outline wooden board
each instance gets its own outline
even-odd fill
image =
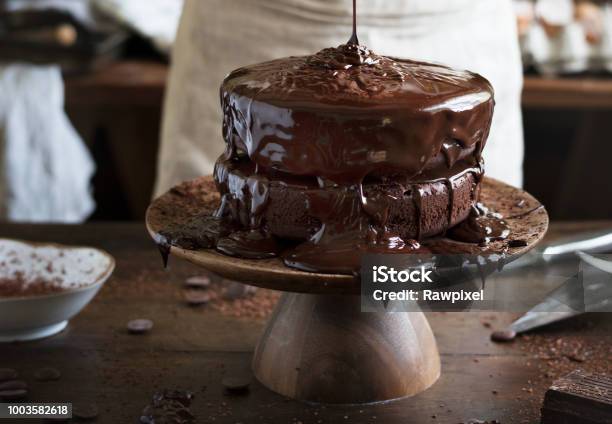
[[[211,249],[191,250],[171,246],[171,255],[194,263],[225,277],[261,287],[284,291],[310,293],[353,293],[359,291],[359,280],[351,275],[326,274],[305,272],[286,267],[281,259],[254,260],[231,257],[217,252]],[[544,207],[524,215],[538,206],[539,202],[528,193],[493,179],[485,178],[482,185],[481,200],[486,206],[502,214],[508,223],[513,238],[524,240],[527,246],[507,249],[507,257],[519,256],[534,247],[544,236],[548,227],[548,217]],[[159,239],[159,233],[170,227],[179,228],[202,213],[213,212],[219,201],[219,196],[212,181],[212,177],[203,177],[175,187],[154,201],[148,209],[146,219],[148,229],[153,239]],[[459,251],[468,246],[473,254],[484,254],[501,250],[504,242],[495,242],[484,248],[447,239],[441,239],[438,246],[448,247],[449,252]]]
[[[432,388],[413,398],[380,405],[323,407],[288,400],[271,392],[257,382],[251,385],[250,393],[241,397],[223,395],[221,377],[236,369],[249,368],[253,350],[265,323],[260,319],[236,319],[209,308],[191,308],[182,303],[182,286],[185,278],[203,273],[201,269],[184,261],[172,261],[168,270],[162,268],[158,252],[141,223],[106,223],[80,226],[52,225],[0,225],[0,236],[36,241],[95,246],[109,251],[118,261],[115,273],[92,303],[58,336],[30,343],[0,345],[0,367],[14,367],[30,385],[32,401],[70,401],[76,404],[95,401],[101,411],[97,423],[136,423],[143,408],[157,389],[175,387],[193,390],[196,395],[192,408],[198,423],[234,424],[239,423],[316,423],[387,424],[426,423],[459,424],[471,419],[496,420],[504,424],[538,424],[542,395],[555,376],[540,369],[549,361],[525,349],[527,340],[521,337],[513,343],[501,345],[489,342],[490,330],[482,324],[489,321],[495,328],[502,327],[514,318],[508,313],[427,313],[437,339],[442,361],[443,375]],[[532,335],[548,346],[558,346],[559,340],[575,340],[589,352],[596,343],[612,344],[612,321],[607,314],[589,314],[579,319],[563,322]],[[612,221],[552,224],[548,239],[584,231],[612,228]],[[124,328],[127,321],[139,317],[151,318],[156,323],[153,332],[142,337],[128,335]],[[61,370],[62,378],[56,382],[37,382],[33,377],[35,368],[50,365]],[[569,368],[591,368],[591,357],[581,363],[560,358]]]

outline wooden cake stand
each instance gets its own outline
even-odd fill
[[[225,278],[284,292],[256,348],[252,364],[256,378],[271,390],[291,398],[315,402],[353,404],[390,400],[417,394],[434,384],[440,374],[440,360],[435,339],[423,312],[399,313],[360,313],[359,280],[352,276],[304,272],[286,267],[280,259],[251,260],[229,257],[210,249],[192,250],[172,246],[169,254],[192,262]],[[548,214],[529,193],[485,177],[480,200],[487,206],[503,214],[511,229],[512,239],[524,241],[524,246],[507,248],[507,256],[518,257],[534,247],[544,235],[548,226]],[[177,186],[153,202],[148,209],[146,219],[148,231],[155,240],[160,240],[160,230],[185,226],[196,216],[214,211],[220,199],[211,177],[204,177]],[[443,239],[437,242],[447,244],[450,252],[469,253],[466,248],[482,254],[501,250],[506,242],[495,242],[484,248]]]

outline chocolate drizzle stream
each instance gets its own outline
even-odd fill
[[[359,45],[359,42],[357,34],[357,19],[356,4],[356,0],[353,0],[353,15],[352,20],[353,24],[352,31],[352,35],[347,44],[358,45]]]
[[[507,228],[499,216],[476,205],[468,217],[468,206],[476,204],[483,171],[481,154],[487,139],[494,108],[493,89],[486,79],[471,72],[454,70],[444,66],[377,55],[358,43],[356,5],[354,0],[353,33],[347,44],[323,50],[313,55],[280,59],[241,68],[230,73],[221,86],[225,151],[215,165],[214,179],[221,196],[221,205],[213,217],[200,217],[200,224],[162,232],[159,242],[162,253],[168,254],[167,246],[215,248],[228,255],[253,259],[281,256],[288,266],[308,271],[343,273],[358,273],[362,255],[369,252],[388,253],[427,252],[420,242],[432,233],[426,219],[433,213],[432,199],[438,195],[436,185],[441,182],[446,191],[445,222],[443,230],[456,240],[471,243],[485,243],[507,237]],[[309,237],[288,243],[274,234],[267,219],[272,186],[291,187],[303,197],[308,215],[319,224]],[[405,198],[412,198],[414,237],[403,237],[389,221],[392,208]],[[473,183],[469,196],[456,197],[460,183],[469,174]],[[370,189],[377,184],[402,186],[404,195],[389,191]],[[466,216],[466,221],[450,229]]]

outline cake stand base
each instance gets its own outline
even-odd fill
[[[440,360],[435,339],[425,316],[422,312],[404,313],[361,313],[359,295],[325,295],[285,293],[279,302],[256,349],[253,361],[253,368],[256,378],[269,389],[288,397],[306,401],[329,403],[366,403],[396,399],[417,394],[431,386],[440,377]]]

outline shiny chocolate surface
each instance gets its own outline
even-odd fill
[[[253,259],[281,256],[287,266],[307,271],[350,274],[358,272],[362,255],[367,252],[386,253],[426,252],[420,243],[428,234],[423,229],[423,223],[444,220],[436,227],[441,234],[462,220],[467,219],[449,233],[457,240],[473,243],[485,243],[507,237],[507,228],[500,217],[481,208],[470,214],[469,210],[478,200],[479,187],[484,172],[481,154],[488,136],[494,110],[494,92],[488,81],[480,75],[439,65],[378,55],[358,42],[355,13],[352,36],[348,43],[307,56],[285,58],[243,67],[231,72],[222,83],[220,92],[226,150],[216,163],[214,177],[221,196],[221,204],[213,218],[206,218],[205,236],[187,235],[186,240],[205,240],[203,247],[213,247],[228,255]],[[305,216],[313,231],[299,240],[285,240],[271,229],[270,218],[291,213],[290,207],[303,209],[296,216]],[[271,206],[271,190],[285,187],[288,197],[303,199],[299,202]],[[392,223],[389,216],[408,200],[413,215]],[[468,195],[456,196],[468,173],[472,176]],[[401,227],[414,227],[412,233]]]

